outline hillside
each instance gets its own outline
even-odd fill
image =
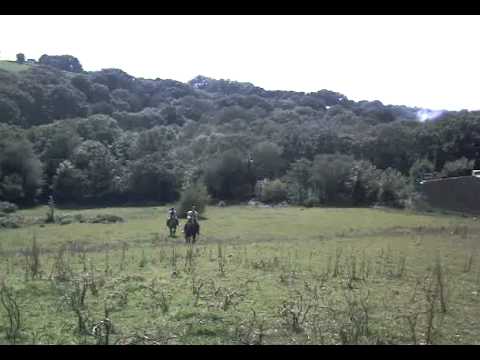
[[[26,70],[30,68],[30,65],[23,64],[19,64],[15,62],[11,61],[4,61],[0,60],[0,70],[16,73],[22,71]]]
[[[352,101],[345,95],[329,90],[307,93],[288,91],[267,91],[252,84],[199,76],[187,83],[172,80],[136,78],[118,69],[106,69],[92,72],[84,71],[78,59],[71,56],[44,56],[38,62],[20,71],[17,64],[4,62],[0,69],[0,160],[0,200],[30,202],[54,193],[59,202],[148,201],[173,201],[194,182],[205,184],[212,198],[233,201],[245,200],[255,196],[255,183],[263,178],[278,179],[272,186],[273,201],[287,198],[291,201],[315,205],[330,203],[368,204],[379,202],[402,207],[417,178],[424,172],[468,173],[470,168],[479,166],[480,120],[478,112],[444,112],[433,121],[418,121],[417,114],[421,109],[383,104],[379,101]]]

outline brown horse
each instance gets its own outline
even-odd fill
[[[166,224],[169,229],[170,233],[170,237],[175,237],[176,231],[177,226],[178,228],[179,223],[178,219],[174,217],[168,218]]]
[[[198,223],[192,221],[188,221],[184,226],[184,234],[186,243],[195,243],[197,235],[200,235],[199,230],[200,232],[200,227]]]

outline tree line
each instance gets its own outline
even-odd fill
[[[418,180],[428,173],[437,173],[443,176],[460,176],[479,166],[480,113],[473,111],[445,112],[435,120],[422,122],[417,119],[419,109],[402,106],[384,105],[378,101],[351,101],[345,95],[326,90],[310,93],[286,91],[267,91],[251,84],[199,76],[187,83],[170,80],[136,78],[118,69],[86,72],[74,56],[43,56],[26,70],[15,73],[0,69],[0,200],[27,205],[44,200],[53,194],[58,203],[153,202],[170,202],[178,200],[182,191],[193,186],[203,186],[212,199],[236,202],[256,197],[268,202],[288,201],[309,206],[339,204],[364,206],[379,203],[391,206],[405,206],[418,188]]]

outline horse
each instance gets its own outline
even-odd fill
[[[166,224],[170,231],[170,237],[175,237],[176,231],[176,229],[179,224],[178,218],[172,217],[168,219],[167,220]]]
[[[196,242],[196,238],[200,233],[199,234],[200,227],[198,223],[189,221],[184,225],[184,231],[185,239],[186,243],[194,243]]]

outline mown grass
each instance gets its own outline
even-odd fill
[[[0,70],[3,70],[11,72],[18,72],[26,70],[30,67],[30,65],[24,64],[18,64],[15,62],[5,61],[0,60]]]
[[[480,264],[477,260],[478,223],[475,219],[440,215],[423,215],[401,211],[362,209],[249,208],[250,207],[209,208],[202,226],[202,236],[192,248],[184,244],[181,234],[175,239],[168,238],[165,223],[166,207],[93,209],[61,212],[91,214],[113,213],[127,219],[123,224],[82,224],[33,226],[0,232],[1,256],[0,269],[7,289],[12,289],[22,316],[17,338],[12,338],[7,311],[0,305],[0,337],[4,343],[51,343],[74,344],[83,343],[254,344],[445,343],[478,344],[479,329],[475,322],[479,315]],[[21,250],[31,248],[34,235],[40,249],[40,275],[32,278],[32,255]],[[45,216],[46,208],[20,211],[23,217]],[[62,245],[68,245],[63,255],[57,253]],[[85,329],[80,331],[82,321]]]

